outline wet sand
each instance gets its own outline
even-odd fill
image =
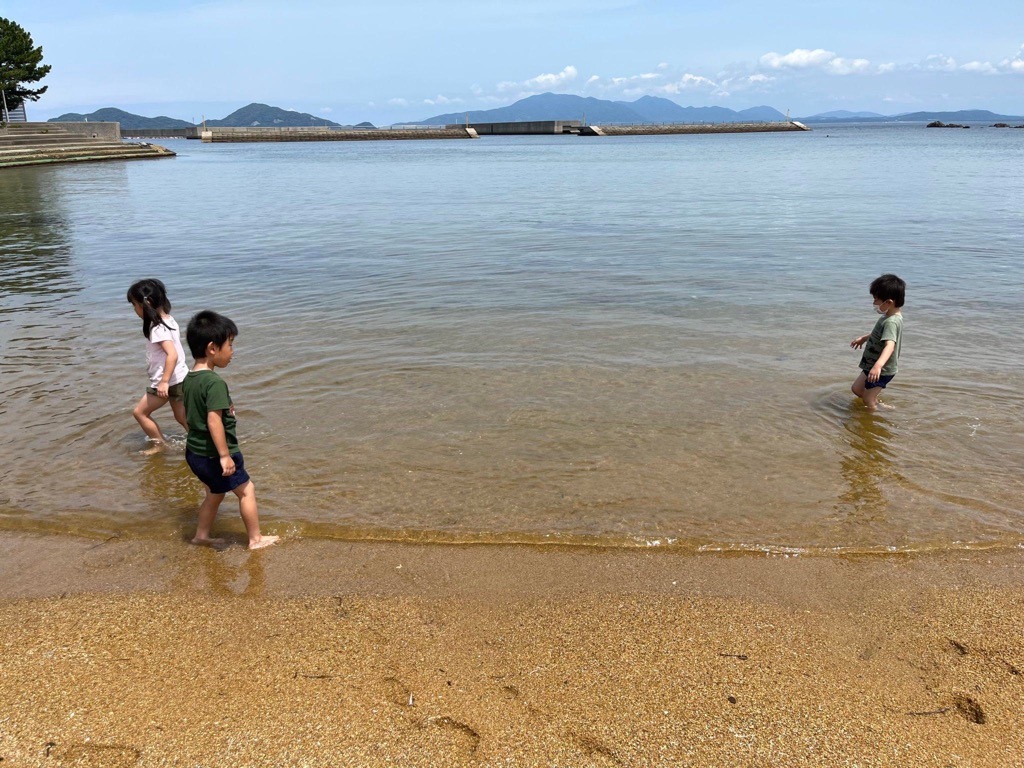
[[[665,552],[481,546],[451,547],[297,540],[251,555],[238,544],[220,553],[175,541],[95,540],[0,535],[0,765],[5,766],[259,766],[377,765],[628,766],[693,765],[1020,766],[1024,759],[1024,553],[1019,551],[846,559],[692,555]]]

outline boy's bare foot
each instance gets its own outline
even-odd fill
[[[275,535],[263,535],[257,540],[249,542],[248,549],[251,550],[256,550],[271,546],[280,541],[280,537]]]
[[[876,403],[878,408],[884,410],[895,410],[895,406],[887,403],[880,402]]]
[[[202,546],[208,546],[216,549],[220,549],[226,547],[226,541],[221,538],[202,538],[196,537],[191,540],[191,544]]]
[[[151,456],[161,452],[165,449],[166,443],[162,441],[155,442],[149,447],[138,452],[142,455]]]

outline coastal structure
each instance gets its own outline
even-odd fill
[[[119,123],[6,123],[0,129],[0,168],[73,162],[174,157],[175,153],[161,146],[145,143],[129,143],[121,141]]]
[[[648,135],[681,134],[755,133],[760,132],[799,132],[810,131],[810,127],[795,121],[779,122],[687,124],[652,124],[585,126],[580,131],[580,136],[625,136]]]
[[[690,123],[585,125],[583,120],[539,120],[489,123],[450,124],[443,126],[406,125],[383,128],[332,127],[324,126],[275,127],[263,126],[231,127],[221,126],[151,129],[129,129],[124,132],[127,137],[149,139],[199,139],[208,143],[239,142],[350,141],[388,140],[461,139],[489,136],[534,135],[620,136],[641,135],[776,132],[811,131],[802,123],[791,121],[739,123]]]
[[[204,128],[200,133],[201,140],[206,143],[239,142],[342,141],[393,140],[462,139],[478,138],[477,132],[464,126],[450,127],[431,126],[423,127],[371,128],[291,127],[217,127]]]
[[[5,111],[0,117],[1,118],[5,117],[7,119],[0,119],[0,122],[21,123],[27,122],[27,118],[24,101],[16,107]]]
[[[523,121],[488,123],[468,123],[462,126],[456,124],[445,126],[449,129],[466,127],[476,131],[480,135],[549,135],[614,136],[674,134],[695,134],[809,131],[809,127],[794,121],[731,123],[653,123],[586,125],[580,120],[550,120],[546,121]]]

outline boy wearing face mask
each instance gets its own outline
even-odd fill
[[[893,274],[883,274],[871,283],[870,290],[876,312],[881,315],[871,332],[851,341],[850,346],[855,349],[865,348],[860,363],[861,372],[852,386],[852,393],[861,398],[868,410],[893,407],[879,402],[878,396],[897,373],[903,325],[901,310],[904,303],[906,285],[904,280]]]

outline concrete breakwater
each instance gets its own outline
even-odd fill
[[[811,129],[799,122],[789,121],[785,122],[697,124],[623,125],[583,126],[579,132],[581,136],[625,136],[675,134],[701,134],[810,131]]]
[[[10,123],[0,126],[0,168],[74,162],[172,157],[176,154],[161,146],[145,143],[128,143],[121,141],[118,123],[85,123]]]
[[[676,134],[736,133],[810,131],[807,126],[794,121],[749,123],[680,123],[613,125],[585,125],[579,120],[540,120],[491,123],[469,123],[466,127],[475,130],[480,136],[503,135],[555,135],[610,136]],[[464,126],[448,125],[447,129],[456,129]]]
[[[344,129],[317,127],[255,127],[211,127],[201,131],[200,135],[203,142],[269,142],[401,140],[460,139],[478,138],[478,134],[472,128],[460,127]]]

